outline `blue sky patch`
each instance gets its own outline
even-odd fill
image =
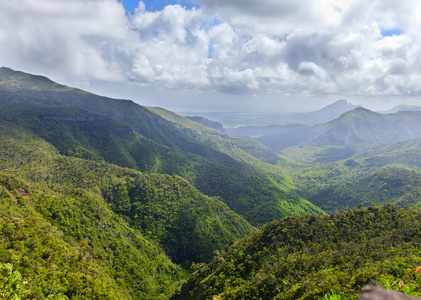
[[[212,41],[211,40],[208,46],[208,58],[211,59],[213,58],[214,46],[214,42]]]
[[[403,31],[401,29],[395,28],[391,28],[393,29],[387,29],[381,30],[381,33],[383,37],[392,36],[396,35],[397,36],[402,35]]]
[[[191,9],[195,7],[197,8],[198,6],[194,4],[191,0],[144,0],[145,7],[147,11],[159,11],[167,7],[165,6],[178,4],[189,9]],[[134,13],[135,9],[138,7],[139,1],[140,0],[119,0],[123,5],[128,13]]]
[[[207,31],[212,28],[222,23],[217,17],[215,17],[209,21],[203,23],[201,27],[201,29],[205,29],[203,30]]]

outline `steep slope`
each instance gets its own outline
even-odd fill
[[[186,118],[191,120],[195,122],[212,128],[222,132],[225,133],[225,130],[222,124],[218,122],[213,121],[203,117],[197,116],[186,116]]]
[[[219,152],[227,155],[237,160],[245,162],[255,161],[259,162],[255,159],[260,159],[261,161],[275,163],[277,162],[277,156],[268,148],[253,140],[234,138],[227,135],[219,131],[210,129],[209,127],[199,125],[195,122],[187,118],[182,117],[170,111],[160,108],[153,108],[149,107],[148,109],[168,121],[179,131],[189,138]]]
[[[179,116],[179,119],[194,125],[194,129],[170,121],[157,114],[157,110],[140,106],[129,100],[117,100],[99,96],[57,84],[44,77],[32,75],[2,67],[0,71],[0,95],[3,103],[22,103],[33,102],[52,107],[63,106],[78,107],[93,112],[106,115],[115,120],[127,123],[132,126],[134,131],[149,139],[153,140],[159,144],[190,153],[198,154],[212,161],[225,164],[235,163],[229,155],[225,155],[200,140],[195,139],[207,132],[209,136],[229,138],[216,130]],[[270,159],[276,158],[270,150],[260,145],[266,152]],[[162,114],[170,115],[170,112],[159,109]],[[198,128],[200,128],[200,132],[196,132]],[[255,147],[260,146],[255,143]]]
[[[204,196],[183,179],[177,176],[154,174],[142,174],[134,170],[121,168],[111,164],[61,156],[51,145],[29,133],[11,124],[0,123],[0,141],[2,146],[0,150],[0,169],[25,179],[35,185],[45,186],[49,189],[62,195],[75,195],[74,203],[79,195],[83,199],[87,195],[122,217],[135,229],[159,243],[174,261],[188,267],[194,262],[204,262],[210,259],[214,250],[221,248],[227,243],[245,235],[253,229],[245,220],[233,212],[223,203],[216,199]],[[60,202],[51,203],[52,207],[44,211],[50,216],[55,210],[54,225],[69,225],[66,212],[61,211]],[[75,229],[80,236],[80,230],[71,227],[63,229],[71,233]],[[83,205],[81,202],[73,205]],[[80,226],[76,223],[71,226]]]
[[[164,299],[172,292],[183,277],[180,268],[174,265],[157,245],[149,241],[136,231],[128,227],[116,214],[112,212],[103,200],[95,194],[79,189],[66,190],[65,193],[52,190],[41,184],[31,184],[9,175],[14,172],[0,172],[0,233],[2,240],[0,251],[0,262],[10,263],[23,274],[24,280],[28,281],[27,296],[31,299],[44,299],[48,295],[62,294],[71,299]]]
[[[267,148],[255,141],[234,139],[219,131],[192,121],[165,110],[157,108],[146,108],[129,101],[109,99],[59,85],[44,77],[31,75],[0,67],[0,114],[1,118],[30,130],[56,147],[62,154],[86,159],[101,160],[147,172],[155,172],[181,175],[202,192],[210,196],[220,197],[232,209],[254,224],[261,224],[280,217],[303,213],[321,213],[320,209],[298,196],[294,185],[280,174],[280,169],[265,162],[275,162],[279,159]]]
[[[345,293],[346,299],[357,299],[360,288],[366,284],[381,284],[380,278],[386,278],[391,282],[402,279],[405,274],[419,265],[421,257],[421,241],[419,235],[421,228],[421,215],[417,210],[401,209],[388,205],[384,207],[373,207],[326,216],[304,216],[290,217],[272,222],[250,236],[230,246],[222,252],[209,264],[197,270],[182,287],[181,292],[171,299],[209,299],[216,297],[227,299],[320,299],[332,290]],[[408,276],[404,278],[405,284],[413,283],[418,290],[421,286],[418,281],[411,280]]]

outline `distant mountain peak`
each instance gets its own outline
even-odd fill
[[[318,111],[341,111],[345,112],[354,109],[362,106],[358,105],[354,105],[346,100],[344,99],[340,99],[333,103],[328,105]]]
[[[335,119],[339,117],[343,114],[356,108],[360,107],[362,106],[357,106],[350,103],[347,100],[341,99],[333,103],[328,105],[323,108],[319,110],[314,111],[295,115],[296,117],[297,123],[302,123],[311,125],[324,123]]]

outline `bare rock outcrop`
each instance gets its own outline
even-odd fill
[[[361,291],[360,295],[359,300],[412,300],[420,300],[421,298],[416,297],[412,297],[406,296],[400,293],[389,290],[387,290],[383,288],[375,286],[364,286]]]

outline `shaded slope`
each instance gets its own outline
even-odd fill
[[[214,149],[208,144],[196,139],[199,136],[207,133],[211,136],[220,136],[221,132],[206,126],[202,126],[195,122],[179,116],[179,119],[190,123],[188,124],[196,124],[194,130],[190,127],[182,126],[178,123],[174,123],[159,115],[155,112],[160,111],[169,115],[170,112],[160,109],[155,109],[143,107],[129,100],[117,100],[99,96],[82,91],[57,84],[42,76],[36,76],[8,69],[4,67],[0,69],[0,83],[1,93],[6,94],[2,98],[2,102],[16,103],[29,101],[39,103],[48,106],[69,106],[82,108],[97,113],[104,114],[118,121],[124,122],[131,125],[135,131],[139,133],[143,136],[163,145],[186,152],[197,154],[212,161],[226,165],[235,164],[234,160],[230,159],[230,155],[224,155],[218,149]],[[270,155],[272,159],[277,157],[266,148],[267,155]],[[201,128],[200,132],[196,129]],[[263,150],[266,147],[261,146]]]
[[[421,258],[421,241],[419,235],[421,228],[421,215],[416,210],[398,209],[390,205],[381,208],[375,207],[326,216],[304,216],[290,217],[272,222],[250,236],[230,246],[222,252],[209,264],[196,271],[183,286],[180,293],[171,299],[211,299],[214,295],[225,299],[320,299],[332,289],[345,294],[347,299],[356,299],[361,286],[368,284],[379,284],[382,277],[393,281],[418,265]],[[419,283],[414,282],[419,289]]]
[[[67,107],[50,108],[35,104],[19,104],[15,105],[4,105],[3,117],[33,131],[39,136],[54,145],[62,154],[71,156],[99,161],[104,160],[122,166],[149,172],[157,172],[171,174],[178,174],[189,180],[201,191],[211,196],[220,196],[235,211],[241,214],[254,224],[266,222],[281,217],[295,214],[321,212],[308,202],[294,195],[294,186],[282,186],[259,173],[245,163],[237,162],[238,168],[230,167],[210,162],[197,155],[189,154],[160,145],[135,133],[130,125],[112,119],[105,115],[100,115],[79,108]],[[284,180],[279,178],[280,183]]]

